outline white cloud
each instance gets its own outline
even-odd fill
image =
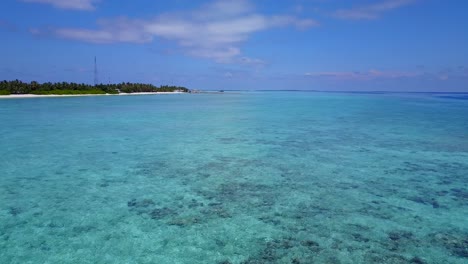
[[[94,4],[100,0],[19,0],[23,2],[38,3],[49,4],[57,8],[64,9],[86,10],[92,10],[96,9]]]
[[[326,71],[308,72],[304,73],[304,77],[315,79],[338,81],[364,81],[398,79],[402,79],[423,77],[442,81],[446,81],[452,79],[464,79],[468,78],[468,71],[464,66],[452,67],[447,67],[438,71],[426,71],[424,66],[419,66],[414,70],[399,71],[397,70],[377,70],[373,69],[366,71]]]
[[[315,72],[308,72],[304,74],[304,76],[318,78],[324,78],[336,80],[359,80],[363,81],[383,78],[385,79],[407,78],[421,76],[422,74],[421,72],[407,71],[389,71],[371,70],[362,72],[358,71],[345,71]]]
[[[120,42],[133,43],[151,43],[156,37],[176,42],[188,55],[214,60],[222,63],[242,61],[240,44],[248,40],[251,34],[271,28],[291,26],[301,29],[306,29],[319,24],[311,19],[301,19],[291,16],[266,16],[255,12],[253,6],[247,1],[230,1],[225,0],[212,3],[195,10],[184,12],[162,14],[150,20],[145,20],[122,18],[98,21],[98,29],[66,28],[54,29],[51,33],[61,38],[96,43],[116,43]],[[247,64],[259,64],[260,60],[251,59],[243,61]]]
[[[237,62],[241,64],[246,65],[255,66],[256,68],[260,68],[268,64],[263,60],[256,58],[252,58],[244,56],[237,59]]]
[[[367,20],[371,19],[375,19],[381,16],[384,12],[399,8],[410,4],[415,2],[415,0],[386,0],[373,4],[346,9],[342,9],[335,12],[334,16],[341,19],[360,20],[367,19]]]
[[[131,20],[123,17],[112,20],[101,20],[97,22],[101,29],[95,30],[76,28],[66,28],[52,29],[52,34],[62,38],[82,41],[101,44],[118,42],[141,43],[146,43],[152,41],[153,37],[150,33],[140,29],[146,25],[142,22],[137,20]]]

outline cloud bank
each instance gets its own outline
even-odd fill
[[[367,20],[376,19],[380,17],[383,13],[411,4],[415,2],[415,0],[385,0],[387,1],[382,1],[378,3],[346,9],[342,9],[338,10],[333,14],[336,18],[352,20]]]
[[[408,78],[420,76],[424,73],[418,72],[391,71],[370,70],[362,72],[358,71],[354,71],[320,72],[308,72],[304,74],[304,76],[316,78],[323,78],[335,80],[349,80],[364,81],[378,79],[382,78],[387,79]]]
[[[75,28],[58,28],[47,31],[33,29],[29,31],[38,34],[52,34],[61,38],[99,44],[114,43],[151,43],[156,37],[176,42],[187,55],[215,60],[219,62],[231,62],[236,60],[245,63],[261,63],[258,59],[249,58],[242,55],[240,47],[241,43],[247,41],[250,35],[256,32],[282,27],[294,27],[300,30],[304,30],[319,24],[311,19],[301,19],[297,17],[285,15],[269,16],[256,13],[252,4],[247,1],[241,0],[237,1],[218,1],[202,6],[198,9],[185,12],[169,13],[161,14],[149,20],[135,19],[124,17],[101,20],[97,22],[97,29]]]
[[[356,82],[379,80],[383,79],[387,80],[392,79],[403,79],[423,77],[432,80],[445,81],[454,79],[463,80],[468,79],[468,68],[464,66],[458,66],[454,67],[447,67],[443,69],[435,70],[424,70],[424,67],[417,67],[420,69],[405,71],[377,70],[373,69],[366,71],[328,71],[308,72],[304,73],[304,77],[315,79],[319,79],[335,81],[358,81]]]
[[[90,11],[95,9],[95,3],[99,1],[100,0],[19,0],[23,2],[49,4],[57,8],[64,9],[82,10],[86,10]]]

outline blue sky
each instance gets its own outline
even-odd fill
[[[1,0],[0,33],[2,37],[0,44],[0,79],[47,82],[64,81],[92,83],[94,55],[98,58],[99,80],[104,83],[135,82],[182,85],[196,89],[270,89],[408,91],[468,91],[468,1],[448,0],[358,0],[352,1],[324,0],[292,0],[288,1],[256,0],[221,1],[157,0],[126,1],[122,0]]]

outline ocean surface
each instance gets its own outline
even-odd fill
[[[196,94],[13,99],[0,99],[0,263],[244,263],[323,263],[334,264],[357,263],[468,263],[468,97],[464,94],[322,93],[317,92],[228,92],[219,94]]]

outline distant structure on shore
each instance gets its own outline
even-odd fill
[[[94,84],[95,86],[98,85],[99,82],[98,77],[97,60],[96,56],[95,55],[94,62]]]

